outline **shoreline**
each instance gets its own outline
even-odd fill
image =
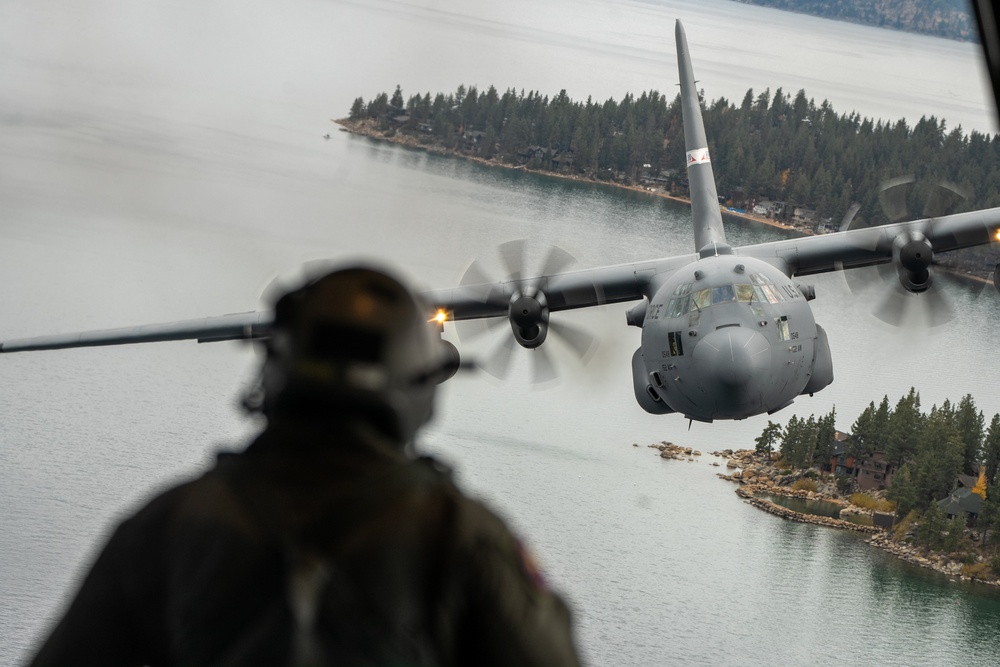
[[[797,512],[757,495],[764,494],[802,500],[810,500],[837,504],[850,513],[872,515],[871,511],[854,505],[839,496],[821,490],[809,491],[775,483],[774,477],[782,477],[781,472],[762,459],[762,455],[750,450],[727,450],[711,452],[710,456],[726,459],[726,468],[735,469],[732,474],[716,473],[719,479],[737,483],[736,494],[748,504],[783,519],[808,524],[868,533],[866,543],[908,563],[943,574],[953,581],[983,584],[996,588],[1000,587],[1000,577],[986,578],[972,577],[963,573],[964,563],[952,559],[950,554],[928,551],[893,539],[888,531],[875,527],[820,515]],[[701,453],[664,441],[647,447],[659,450],[661,458],[693,461],[692,455]],[[711,466],[720,466],[718,462],[710,461]]]
[[[458,158],[474,162],[488,167],[514,170],[583,183],[606,186],[666,199],[690,206],[690,198],[670,194],[662,190],[652,189],[639,185],[631,185],[599,180],[574,174],[529,168],[524,165],[509,165],[494,159],[487,159],[437,147],[424,145],[409,135],[402,135],[398,132],[392,136],[386,136],[381,130],[371,127],[363,121],[359,122],[343,118],[330,120],[340,126],[340,131],[352,134],[420,150],[437,155]],[[797,228],[766,217],[744,212],[735,211],[720,205],[720,210],[723,216],[730,216],[748,221],[755,222],[803,236],[815,235],[811,230]]]

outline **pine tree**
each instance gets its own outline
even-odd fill
[[[381,120],[386,112],[388,103],[388,98],[387,94],[383,92],[370,101],[367,106],[367,115],[372,118]]]
[[[404,100],[401,88],[401,86],[397,84],[395,91],[392,96],[390,100],[390,104],[398,110],[404,109]]]
[[[916,532],[916,541],[920,544],[930,549],[938,549],[943,544],[944,532],[948,527],[948,520],[936,503],[931,503],[924,513],[920,524]]]
[[[835,442],[836,430],[836,409],[834,406],[829,413],[817,421],[816,433],[813,463],[829,463],[831,458]]]
[[[980,467],[984,436],[984,420],[982,412],[977,409],[971,395],[967,394],[961,400],[955,414],[956,425],[963,441],[964,450],[963,455],[963,471],[967,474],[974,474]]]
[[[760,436],[755,439],[757,452],[762,453],[766,452],[768,456],[768,460],[771,460],[771,455],[773,451],[774,445],[783,435],[783,431],[780,425],[769,420],[767,425],[764,429]]]
[[[349,118],[352,120],[360,120],[364,116],[365,106],[364,101],[362,97],[357,97],[354,101],[350,109]]]
[[[801,429],[799,418],[794,414],[788,421],[784,429],[780,446],[780,450],[783,460],[791,463],[795,467],[798,459],[799,434]]]
[[[997,532],[1000,531],[1000,484],[992,484],[988,486],[986,497],[984,501],[979,519],[979,528],[982,532],[982,541],[983,545],[987,544],[988,538],[992,535],[994,541],[996,541]]]
[[[920,410],[920,401],[919,394],[912,386],[907,395],[900,398],[890,416],[888,422],[888,430],[886,438],[886,453],[889,459],[898,465],[915,456],[917,451],[917,447],[923,426],[924,417]]]
[[[934,407],[926,419],[919,443],[919,451],[916,460],[918,499],[926,506],[944,497],[952,490],[956,477],[962,472],[964,445],[954,424],[953,413],[950,408],[950,403],[946,400],[941,408]]]
[[[887,498],[895,502],[897,506],[896,513],[897,517],[904,517],[912,510],[920,506],[915,483],[913,479],[913,464],[905,464],[895,475],[886,494]]]
[[[983,450],[986,475],[989,484],[994,484],[1000,482],[997,478],[998,469],[1000,469],[1000,414],[995,414],[992,419],[985,437]]]

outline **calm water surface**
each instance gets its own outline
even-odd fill
[[[451,90],[459,83],[524,87],[599,99],[649,88],[673,90],[672,19],[684,19],[699,76],[709,97],[741,98],[747,87],[797,90],[879,118],[934,116],[993,132],[971,46],[816,20],[727,2],[408,2],[213,3],[200,9],[99,0],[77,9],[43,0],[32,3],[0,2],[0,301],[3,338],[252,310],[268,283],[308,260],[363,256],[388,258],[417,283],[434,288],[453,284],[475,255],[498,267],[491,249],[510,238],[531,238],[536,261],[550,242],[566,247],[584,267],[690,252],[690,224],[684,207],[640,195],[442,159],[333,132],[328,118],[344,115],[353,98],[402,85],[405,92]],[[460,377],[444,386],[437,418],[422,444],[457,466],[461,482],[496,506],[533,543],[555,586],[565,592],[575,610],[582,649],[591,665],[1000,664],[1000,599],[992,592],[948,582],[869,549],[858,536],[782,521],[743,504],[708,462],[661,461],[646,445],[666,439],[708,450],[751,445],[767,419],[689,427],[681,418],[647,416],[633,402],[628,361],[640,338],[617,306],[559,315],[600,335],[602,346],[584,369],[561,355],[562,383],[539,390],[525,386],[529,357],[520,355],[510,383]],[[175,344],[4,356],[0,365],[0,665],[19,662],[50,620],[114,520],[153,491],[203,467],[217,446],[238,444],[258,427],[235,408],[257,357],[239,344]],[[831,337],[837,381],[779,415],[837,412],[844,429],[871,400],[919,388],[926,407],[971,392],[988,417],[1000,410],[992,340],[999,322],[996,295],[958,291],[956,319],[934,335],[885,330],[836,275],[816,277],[814,310]],[[781,237],[772,228],[747,224],[728,227],[735,245]],[[495,338],[461,344],[469,355],[489,352]]]

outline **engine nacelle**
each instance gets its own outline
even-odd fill
[[[546,339],[548,328],[547,324],[540,323],[527,327],[521,328],[511,321],[513,335],[518,344],[527,349],[533,349],[539,347]]]
[[[675,412],[659,395],[650,382],[648,373],[642,355],[641,347],[633,353],[632,362],[633,381],[635,397],[639,405],[648,413],[658,415],[669,414]]]
[[[920,231],[897,235],[893,243],[893,261],[901,284],[907,291],[917,293],[926,291],[932,285],[932,275],[929,268],[933,260],[933,248],[929,240]]]
[[[456,346],[448,340],[441,339],[440,343],[443,347],[444,351],[444,360],[443,367],[444,371],[438,380],[439,384],[451,379],[457,372],[461,365],[461,361],[460,354]]]
[[[540,291],[536,291],[532,294],[516,294],[511,300],[508,310],[508,316],[514,337],[518,344],[525,348],[532,349],[541,345],[546,339],[548,329],[549,311],[545,295]]]
[[[644,297],[640,303],[629,309],[626,313],[626,321],[629,326],[642,327],[644,323],[649,301]]]

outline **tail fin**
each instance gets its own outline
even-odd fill
[[[703,256],[718,254],[728,254],[731,250],[726,241],[714,175],[709,155],[708,146],[685,33],[681,22],[677,19],[675,33],[681,92],[682,116],[684,129],[686,156],[695,240],[695,249]]]

